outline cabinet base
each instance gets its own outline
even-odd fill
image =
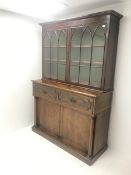
[[[86,156],[81,154],[75,150],[61,142],[62,141],[58,138],[50,135],[46,132],[45,132],[39,128],[40,127],[34,125],[32,128],[32,130],[41,136],[45,138],[51,142],[55,144],[64,150],[68,152],[79,159],[86,163],[86,164],[91,165],[102,155],[107,148],[107,145],[106,145],[93,157],[89,157],[87,154]]]

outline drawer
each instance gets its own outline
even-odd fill
[[[62,103],[74,108],[74,107],[78,109],[79,111],[79,109],[83,111],[83,110],[89,113],[89,114],[93,114],[94,102],[93,98],[86,96],[82,95],[78,95],[74,93],[62,92],[61,93],[61,101]]]
[[[91,115],[93,114],[94,110],[94,99],[92,97],[81,95],[76,94],[78,93],[72,93],[65,91],[60,90],[56,88],[47,86],[46,85],[42,85],[38,83],[33,83],[33,94],[35,97],[46,98],[47,100],[54,101],[63,105],[65,105],[69,107],[76,108],[77,110],[84,111]]]
[[[33,83],[33,95],[37,97],[45,98],[49,100],[53,100],[57,101],[59,98],[57,97],[59,97],[58,93],[55,89],[55,88],[50,87],[35,83]]]

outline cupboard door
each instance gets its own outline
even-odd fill
[[[52,102],[48,102],[46,99],[40,98],[36,98],[36,117],[37,119],[36,124],[41,128],[45,130],[51,134],[56,135],[58,136],[59,134],[59,119],[60,109],[60,105],[57,104]]]
[[[44,34],[43,39],[43,78],[46,78],[60,80],[64,81],[65,79],[66,62],[67,54],[67,45],[66,47],[67,41],[67,31],[66,29],[64,30],[65,29],[61,30],[48,31]]]
[[[106,25],[99,25],[95,27],[93,31],[92,46],[92,56],[91,60],[90,75],[90,86],[96,87],[100,88],[102,83],[102,74],[104,62],[105,43],[106,39],[106,34],[105,36],[106,30]]]
[[[64,142],[68,145],[69,145],[74,148],[80,151],[81,153],[86,154],[88,153],[89,136],[90,126],[90,120],[87,115],[83,113],[73,109],[67,107],[63,107],[62,125],[62,138],[63,142]]]
[[[69,82],[80,84],[94,87],[101,88],[103,72],[104,60],[105,49],[106,37],[106,24],[88,24],[90,25],[79,26],[75,28],[71,28],[70,31],[71,35],[70,40],[70,59],[69,57],[70,63],[70,76]]]
[[[86,85],[90,84],[89,83],[89,75],[91,55],[91,47],[92,41],[91,32],[89,28],[90,27],[78,27],[80,28],[71,29],[71,50],[70,73],[70,81],[74,83],[78,83]]]

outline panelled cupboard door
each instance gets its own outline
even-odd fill
[[[41,127],[43,129],[50,133],[50,134],[58,136],[59,134],[59,119],[60,109],[60,105],[59,105],[55,103],[49,102],[45,99],[41,98],[36,98],[36,114],[37,120],[36,118],[37,122],[36,120],[37,125]]]
[[[65,29],[59,30],[61,29],[55,29],[57,30],[46,31],[43,36],[43,64],[43,77],[46,78],[58,80],[65,81],[66,61],[67,61],[67,45],[66,47],[67,41],[67,30]]]
[[[62,120],[62,141],[66,143],[65,144],[69,145],[74,148],[78,150],[83,154],[87,154],[88,152],[89,139],[90,129],[90,120],[87,115],[83,113],[76,110],[77,109],[72,109],[68,107],[63,107],[63,110],[62,115],[63,113]]]

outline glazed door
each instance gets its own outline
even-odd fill
[[[102,73],[104,65],[104,55],[105,51],[106,35],[106,24],[93,24],[95,25],[88,24],[90,25],[82,25],[78,27],[71,28],[70,31],[70,56],[69,61],[70,59],[70,63],[69,70],[70,68],[69,75],[69,81],[73,83],[84,85],[93,86],[91,87],[101,88],[102,80]]]
[[[65,81],[65,72],[66,68],[67,52],[67,30],[65,29],[58,30],[57,28],[57,30],[53,30],[45,32],[43,38],[43,64],[43,78],[52,79],[63,81]]]

